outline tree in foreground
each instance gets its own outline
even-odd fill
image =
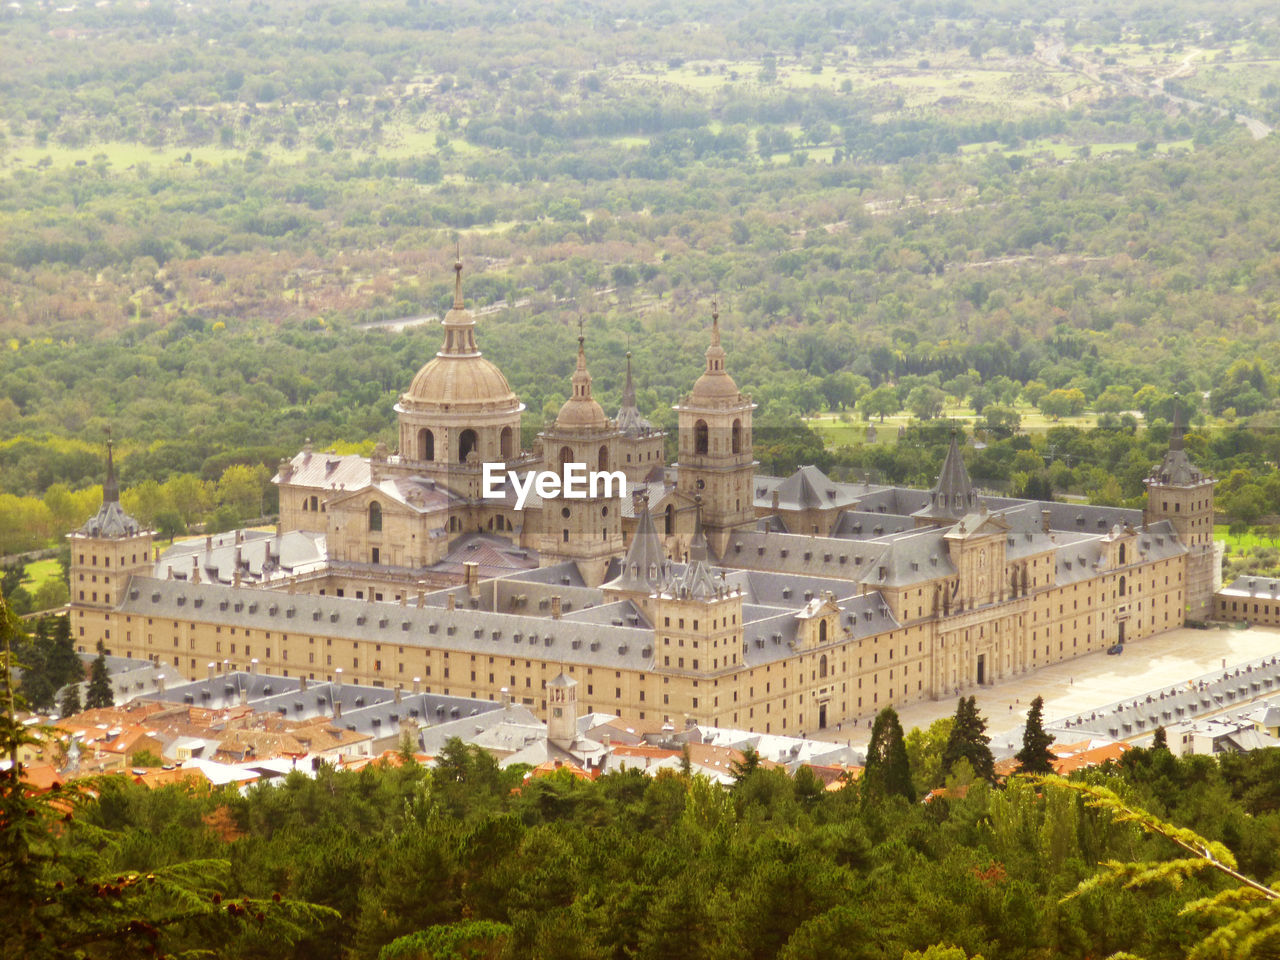
[[[975,776],[989,782],[994,780],[994,760],[989,747],[990,738],[985,734],[986,722],[978,713],[975,696],[959,699],[946,746],[942,755],[942,770],[949,775],[958,761],[962,759],[968,760]]]
[[[1104,886],[1115,885],[1127,890],[1141,890],[1164,884],[1180,887],[1190,878],[1216,873],[1229,881],[1226,887],[1186,904],[1180,913],[1209,921],[1210,929],[1199,942],[1181,945],[1190,960],[1206,960],[1229,957],[1233,960],[1250,960],[1275,957],[1280,938],[1280,890],[1265,885],[1241,873],[1234,855],[1223,843],[1207,839],[1189,829],[1175,826],[1129,803],[1105,787],[1052,777],[1035,777],[1035,782],[1048,789],[1061,788],[1083,795],[1085,805],[1106,812],[1116,824],[1135,824],[1147,833],[1164,837],[1189,855],[1174,860],[1127,862],[1105,861],[1102,872],[1082,882],[1065,900]],[[1133,954],[1115,954],[1133,959]]]
[[[901,796],[914,803],[915,793],[901,724],[895,709],[886,706],[877,716],[873,725],[866,763],[861,780],[861,793],[864,802],[895,796]]]
[[[1151,750],[1162,749],[1168,751],[1167,731],[1163,725],[1159,725],[1156,729],[1153,736],[1153,740]]]
[[[304,937],[313,935],[338,916],[334,910],[280,897],[260,898],[236,897],[230,862],[220,858],[141,866],[134,855],[126,868],[120,835],[92,824],[83,815],[97,793],[122,787],[117,778],[106,777],[53,785],[46,793],[30,790],[18,759],[21,746],[39,742],[35,733],[17,720],[17,711],[26,705],[12,683],[12,646],[19,633],[16,619],[0,597],[0,751],[13,765],[0,778],[0,929],[0,956],[41,960],[70,957],[139,957],[204,952],[216,943],[229,956],[279,956]]]
[[[64,718],[80,713],[83,709],[81,701],[79,683],[71,683],[65,688],[58,705],[59,715]]]
[[[1031,703],[1024,728],[1022,749],[1014,756],[1019,765],[1019,772],[1035,774],[1052,773],[1054,756],[1048,749],[1055,739],[1043,729],[1043,696],[1037,696]]]
[[[97,647],[98,654],[91,666],[90,679],[86,694],[85,705],[87,709],[110,707],[114,705],[114,695],[109,681],[109,677],[105,660],[105,649],[103,643],[99,641]]]

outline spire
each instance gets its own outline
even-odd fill
[[[695,498],[695,529],[690,542],[689,553],[689,560],[691,564],[698,562],[707,562],[709,558],[709,545],[703,530],[702,519],[703,502],[701,496]]]
[[[463,309],[464,304],[463,302],[461,280],[463,265],[460,258],[460,243],[456,249],[456,254],[454,266],[455,276],[455,294],[454,298],[453,309],[458,310]]]
[[[632,355],[631,351],[626,351],[626,370],[625,381],[622,396],[622,408],[636,408],[636,403],[635,392],[632,375],[631,359]]]
[[[119,503],[119,490],[113,462],[113,443],[110,428],[107,428],[107,466],[106,479],[103,486],[103,503]]]
[[[713,300],[712,311],[712,327],[710,344],[705,353],[707,363],[706,372],[710,374],[724,374],[724,361],[726,353],[721,344],[721,336],[718,321],[719,317],[717,300]]]
[[[578,400],[588,400],[592,399],[591,390],[591,377],[587,369],[585,357],[585,337],[583,331],[584,320],[580,317],[578,321],[579,328],[578,343],[578,351],[575,371],[572,377],[573,397]]]
[[[1184,449],[1184,428],[1182,420],[1182,406],[1179,394],[1175,393],[1173,400],[1174,407],[1173,416],[1173,425],[1170,440],[1170,449],[1180,451]]]
[[[669,574],[669,563],[664,553],[661,539],[657,531],[646,501],[643,505],[637,518],[637,526],[623,562],[620,576],[604,586],[619,590],[651,593],[663,583]]]
[[[940,519],[958,519],[977,509],[978,502],[957,441],[957,433],[953,430],[949,447],[936,483],[931,492],[929,504],[914,514],[925,518]]]
[[[453,305],[442,321],[445,334],[445,340],[437,356],[479,356],[480,352],[476,344],[474,329],[475,325],[474,317],[465,309],[462,291],[462,276],[463,266],[459,252],[454,264],[455,280],[455,288]]]

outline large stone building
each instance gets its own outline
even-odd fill
[[[914,699],[939,698],[1173,628],[1208,609],[1212,593],[1212,481],[1188,464],[1179,431],[1151,481],[1147,512],[981,496],[970,482],[956,439],[932,491],[834,481],[812,466],[784,478],[754,475],[751,402],[730,377],[715,313],[705,371],[679,406],[679,463],[664,467],[661,435],[638,415],[630,375],[620,415],[611,421],[593,398],[582,337],[570,398],[530,452],[519,451],[521,405],[499,370],[479,354],[473,319],[462,306],[461,265],[440,353],[422,368],[398,404],[400,448],[365,459],[304,451],[279,466],[281,521],[277,534],[238,533],[177,546],[152,563],[150,534],[120,511],[112,478],[102,511],[73,536],[73,629],[82,650],[103,639],[114,654],[149,658],[195,678],[210,662],[329,682],[340,668],[348,681],[399,687],[419,683],[428,693],[498,700],[503,692],[538,711],[547,709],[548,685],[561,674],[574,680],[582,708],[642,720],[692,720],[774,733],[813,731]],[[572,461],[627,473],[627,486],[578,500],[531,496],[521,510],[510,480],[497,498],[482,496],[485,461],[521,476]]]

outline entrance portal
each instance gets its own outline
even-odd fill
[[[827,726],[827,704],[824,703],[819,705],[819,729],[825,729]]]
[[[1122,645],[1125,641],[1125,634],[1126,622],[1121,620],[1118,624],[1118,643]]]
[[[980,654],[977,659],[977,684],[981,686],[985,684],[985,654]]]

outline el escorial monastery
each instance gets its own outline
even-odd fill
[[[111,460],[102,509],[71,536],[73,633],[78,648],[149,659],[195,679],[211,664],[310,680],[342,680],[483,699],[510,698],[545,711],[549,684],[562,673],[574,679],[583,708],[638,720],[689,720],[771,733],[812,732],[913,700],[940,698],[1209,617],[1218,565],[1212,536],[1214,481],[1189,462],[1177,426],[1166,456],[1150,473],[1146,511],[981,496],[973,487],[954,439],[933,490],[835,482],[811,466],[784,478],[758,475],[752,453],[752,402],[732,378],[714,313],[704,371],[678,406],[678,462],[665,464],[664,435],[638,414],[629,366],[621,410],[609,419],[593,396],[582,337],[569,399],[529,452],[520,449],[522,405],[501,371],[478,350],[474,317],[464,308],[459,262],[453,306],[444,319],[442,348],[419,371],[397,403],[399,450],[379,446],[369,459],[305,449],[279,465],[280,521],[276,533],[238,531],[155,551],[152,533],[122,511]],[[482,496],[484,463],[521,475],[575,463],[626,474],[626,488],[577,499],[529,499],[519,511],[509,483],[501,498]]]

